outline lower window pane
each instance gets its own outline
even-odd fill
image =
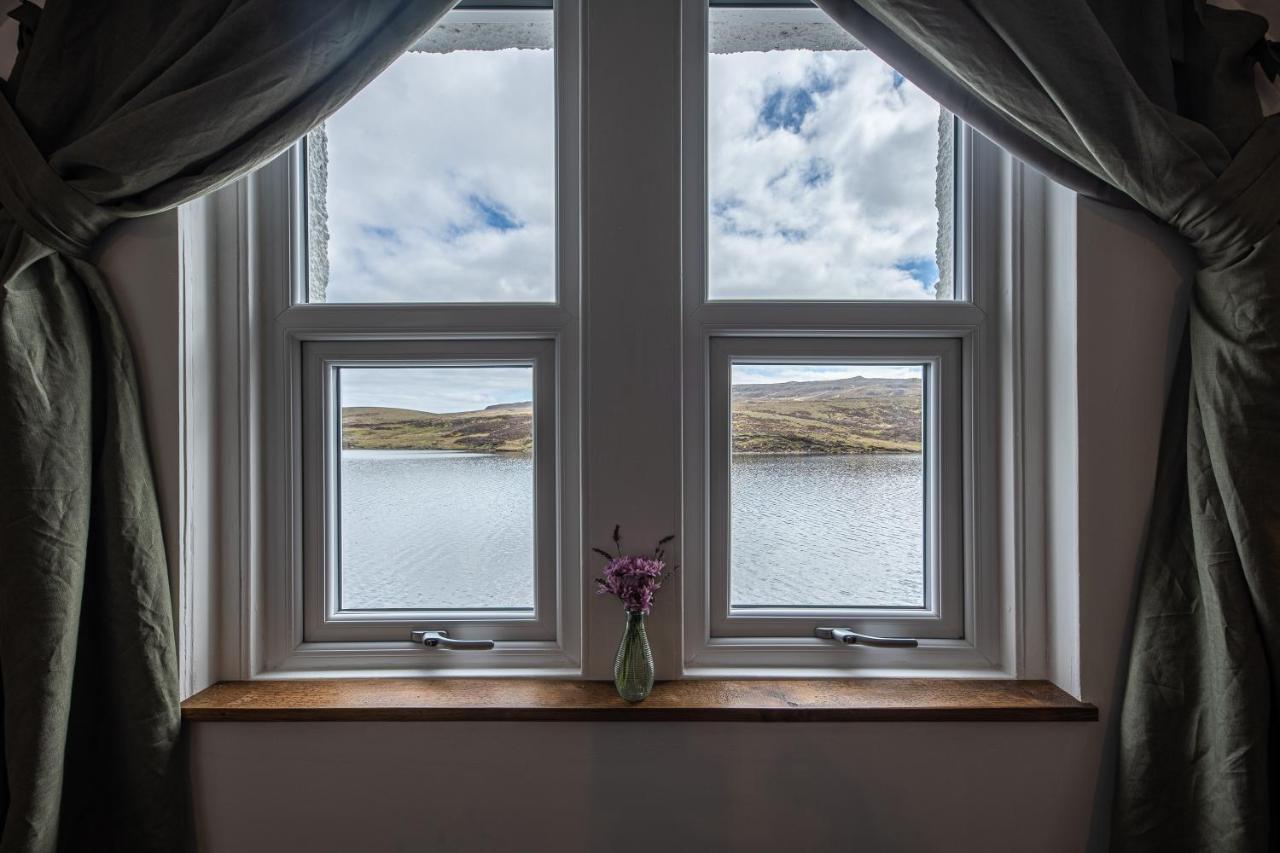
[[[339,601],[342,610],[413,609],[450,610],[533,610],[535,586],[533,429],[533,370],[532,366],[338,367],[341,430],[338,502],[340,541]]]
[[[736,363],[732,365],[730,500],[730,594],[732,607],[873,607],[918,608],[925,605],[925,564],[924,365]]]

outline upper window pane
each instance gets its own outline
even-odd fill
[[[924,365],[736,363],[732,365],[730,499],[730,602],[733,607],[840,608],[921,608],[925,602]]]
[[[552,10],[547,9],[450,11],[426,36],[307,138],[310,302],[546,302],[555,300],[555,113]]]
[[[952,292],[953,117],[818,10],[715,8],[710,10],[708,119],[709,141],[708,294],[711,299],[950,299]]]
[[[339,597],[342,610],[533,610],[535,593],[533,367],[524,366],[443,366],[435,367],[340,367],[337,384],[341,410],[340,463],[338,467]]]

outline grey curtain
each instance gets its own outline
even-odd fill
[[[1264,18],[1188,0],[1140,3],[1068,0],[1032,4],[976,0],[816,0],[843,26],[945,105],[1043,171],[1092,196],[1135,203],[1181,232],[1199,256],[1184,353],[1166,417],[1156,498],[1148,537],[1123,714],[1112,845],[1115,850],[1269,850],[1280,845],[1280,421],[1280,115],[1263,119],[1255,86],[1255,65],[1274,77],[1280,64]]]
[[[43,12],[27,4],[15,14],[24,26],[18,64],[0,99],[0,706],[3,712],[0,785],[0,851],[178,851],[191,846],[186,772],[178,753],[179,718],[177,668],[166,566],[129,345],[101,277],[89,259],[96,239],[117,219],[155,213],[212,190],[271,158],[342,104],[424,33],[455,0],[80,0],[49,0]]]

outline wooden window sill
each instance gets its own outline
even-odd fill
[[[646,701],[632,705],[618,698],[611,682],[531,679],[455,679],[365,678],[221,682],[182,703],[183,719],[193,722],[378,721],[714,721],[737,722],[976,721],[1042,722],[1097,721],[1097,707],[1078,701],[1047,681],[936,679],[737,680],[685,680],[658,683]]]

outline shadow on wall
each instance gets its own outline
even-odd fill
[[[1157,453],[1166,398],[1184,332],[1187,297],[1196,266],[1192,253],[1172,230],[1139,213],[1081,199],[1078,220],[1078,245],[1079,534],[1081,622],[1080,641],[1084,693],[1098,706],[1105,721],[1090,831],[1090,850],[1106,850],[1109,830],[1120,708],[1128,662],[1137,579],[1153,492]]]

